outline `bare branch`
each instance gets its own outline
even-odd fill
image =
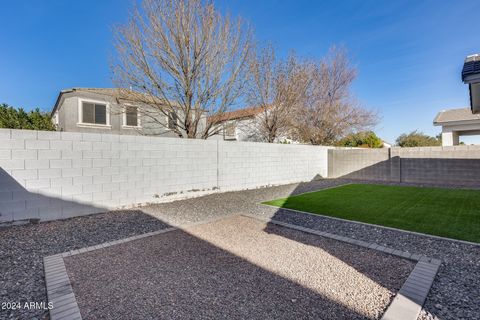
[[[351,84],[356,77],[357,71],[351,65],[345,49],[333,47],[326,58],[317,63],[312,62],[308,64],[310,82],[302,103],[295,115],[296,136],[301,141],[316,144],[330,145],[339,139],[353,132],[367,130],[374,126],[378,120],[378,115],[374,112],[361,107],[357,100],[351,94]]]
[[[212,3],[199,0],[143,0],[141,7],[134,7],[128,23],[115,29],[115,44],[117,51],[117,60],[114,69],[114,81],[119,88],[131,88],[128,92],[129,99],[136,98],[148,107],[144,113],[152,121],[164,126],[169,125],[162,119],[174,114],[178,120],[173,130],[178,136],[188,138],[207,138],[218,131],[215,125],[206,123],[206,117],[222,114],[234,104],[243,92],[247,62],[250,54],[252,33],[240,19],[233,19],[228,16],[222,16],[214,7]]]
[[[293,53],[285,60],[280,60],[276,58],[275,52],[273,47],[270,45],[261,50],[257,56],[251,59],[249,66],[249,70],[250,78],[247,99],[250,104],[262,109],[261,113],[252,124],[251,132],[260,140],[272,143],[287,135],[291,129],[295,111],[300,105],[303,99],[309,81],[304,66]]]

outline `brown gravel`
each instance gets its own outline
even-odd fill
[[[375,319],[380,317],[413,268],[413,263],[392,256],[274,225],[242,216],[235,216],[229,218],[131,242],[66,258],[65,263],[84,319],[219,319]]]

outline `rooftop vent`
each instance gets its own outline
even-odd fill
[[[471,109],[473,114],[480,114],[480,54],[474,54],[466,57],[464,65],[462,71],[462,81],[467,84],[469,84],[470,101]]]
[[[474,54],[466,57],[462,72],[462,81],[466,83],[475,83],[480,82],[480,54]]]

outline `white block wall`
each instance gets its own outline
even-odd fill
[[[65,218],[104,211],[108,209],[209,193],[219,190],[237,190],[262,186],[310,180],[327,174],[327,148],[310,146],[196,140],[138,136],[0,129],[0,221],[8,221],[35,218],[43,220]]]
[[[315,178],[326,178],[327,172],[327,152],[328,148],[319,146],[276,144],[245,142],[237,142],[219,141],[219,188],[222,190],[238,190],[263,186],[284,184],[303,181],[309,181]]]

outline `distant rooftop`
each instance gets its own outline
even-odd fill
[[[261,107],[247,107],[249,108],[245,108],[232,111],[223,113],[219,115],[216,115],[209,117],[208,122],[218,123],[231,120],[236,120],[253,117],[260,113],[264,111],[265,109]]]
[[[467,107],[467,108],[452,109],[448,110],[444,110],[438,113],[434,120],[434,125],[439,125],[450,122],[467,121],[476,121],[480,120],[480,114],[472,114],[471,109]]]
[[[62,90],[61,90],[58,96],[54,106],[51,112],[52,116],[57,109],[60,101],[63,94],[74,92],[84,92],[98,94],[112,97],[116,99],[120,99],[124,101],[128,101],[142,103],[153,103],[157,104],[162,103],[161,99],[150,96],[140,92],[129,89],[123,88],[88,88],[74,87]]]
[[[465,81],[467,77],[473,75],[480,74],[480,54],[475,54],[473,55],[469,55],[465,60],[464,65],[462,71],[462,81]]]
[[[62,90],[63,91],[69,92],[74,91],[81,91],[102,94],[113,96],[117,96],[121,94],[123,90],[124,91],[128,91],[126,89],[114,88],[89,88],[76,87],[68,89]]]

